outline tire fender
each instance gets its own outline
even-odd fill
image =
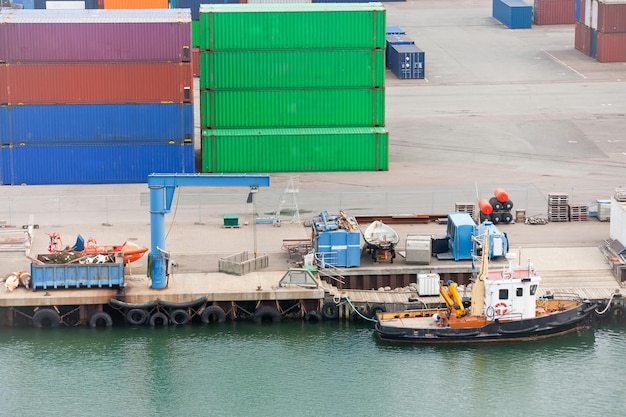
[[[373,305],[369,310],[369,317],[373,319],[377,319],[376,318],[377,313],[381,312],[386,312],[386,310],[384,306],[380,305]]]
[[[337,319],[339,314],[339,309],[337,305],[333,302],[328,302],[324,304],[323,304],[321,312],[324,318],[329,319]]]
[[[43,308],[35,312],[32,318],[33,325],[37,328],[42,328],[46,327],[55,328],[60,326],[61,320],[59,314],[55,310],[48,308]]]
[[[315,310],[311,310],[306,313],[304,317],[305,321],[313,323],[317,323],[322,321],[323,318],[321,313],[319,311]]]
[[[187,324],[190,320],[190,316],[187,310],[183,309],[174,309],[170,314],[170,321],[172,324],[179,325],[183,325]]]
[[[261,323],[269,321],[272,323],[278,323],[281,319],[280,314],[276,308],[269,306],[262,306],[255,311],[253,315],[253,321],[258,324],[263,324]]]
[[[167,315],[163,312],[157,311],[150,316],[149,323],[150,326],[155,326],[159,325],[163,326],[167,326],[169,322]]]
[[[126,318],[129,324],[134,325],[142,325],[147,321],[148,317],[148,312],[143,309],[135,308],[129,310],[126,315]]]
[[[226,320],[226,315],[223,309],[216,305],[212,305],[205,308],[201,314],[201,321],[206,324],[213,323],[224,323]]]
[[[89,326],[93,328],[98,327],[112,327],[113,323],[111,316],[105,312],[96,312],[89,320]]]

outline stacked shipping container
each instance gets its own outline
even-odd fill
[[[355,4],[327,4],[200,5],[200,106],[202,137],[202,172],[344,171],[349,170],[388,170],[388,133],[384,127],[385,35],[385,11],[380,3]]]
[[[399,79],[423,79],[425,76],[425,55],[423,51],[415,45],[414,41],[408,37],[400,27],[396,26],[387,26],[386,31],[386,65]]]
[[[626,62],[626,0],[576,0],[575,48],[601,62]]]
[[[194,172],[193,127],[193,83],[190,64],[191,18],[188,10],[165,10],[4,10],[0,12],[0,70],[0,178],[2,184],[117,183],[146,182],[149,174],[155,172]]]
[[[576,19],[575,14],[576,0],[534,0],[533,19],[533,23],[537,25],[573,24],[575,23]]]

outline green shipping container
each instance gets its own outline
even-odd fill
[[[308,3],[304,4],[200,4],[200,48],[206,50],[238,50],[336,48],[384,49],[386,41],[385,10],[381,3]]]
[[[200,96],[201,104],[200,113],[202,129],[237,128],[328,127],[338,126],[345,127],[371,127],[384,126],[385,118],[385,90],[376,88],[364,89],[329,89],[281,89],[253,90],[202,90]]]
[[[230,129],[204,130],[201,147],[202,165],[202,172],[208,173],[297,172],[336,171],[369,171],[388,170],[388,131],[384,128],[295,128],[293,129]]]
[[[204,75],[200,79],[200,89],[273,88],[356,87],[366,88],[373,87],[384,87],[385,77],[385,52],[381,49],[371,49],[329,50],[314,49],[310,50],[296,50],[274,51],[261,50],[253,51],[201,51],[200,73]]]
[[[192,47],[195,48],[199,48],[200,46],[200,22],[198,21],[192,21],[192,26],[191,24],[192,30]]]

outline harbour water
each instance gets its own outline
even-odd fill
[[[108,329],[74,328],[48,329],[16,328],[0,330],[0,416],[270,416],[599,416],[622,416],[626,405],[623,387],[626,381],[626,326],[607,325],[549,340],[525,343],[477,346],[437,346],[391,345],[378,341],[370,323],[348,323],[340,322],[302,323],[293,321],[269,325],[256,325],[248,322],[219,325],[191,325],[176,327],[116,327]]]

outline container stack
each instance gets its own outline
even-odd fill
[[[596,59],[601,62],[626,62],[626,2],[622,0],[576,0],[577,4],[576,11],[575,36],[575,48],[587,55]]]
[[[414,41],[406,35],[404,31],[398,26],[387,26],[386,32],[386,65],[399,79],[423,79],[425,76],[425,55],[423,51],[415,45]]]
[[[99,9],[99,0],[23,0],[12,0],[13,5],[20,5],[24,9],[89,9]]]
[[[379,3],[354,3],[350,4],[294,4],[200,5],[200,111],[202,134],[202,172],[372,171],[388,169],[388,133],[385,127],[385,8]]]
[[[568,194],[562,193],[549,193],[548,196],[548,221],[553,222],[565,222],[569,221],[569,198]]]
[[[576,4],[577,0],[534,0],[533,19],[533,23],[537,25],[547,25],[570,24],[574,24],[576,20]]]
[[[152,172],[194,172],[193,119],[193,84],[190,62],[191,17],[188,10],[5,10],[0,11],[0,77],[0,184],[63,184],[144,183]]]

